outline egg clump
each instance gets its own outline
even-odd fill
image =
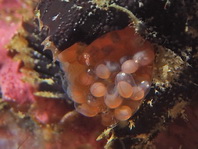
[[[129,119],[139,107],[149,90],[151,85],[154,56],[153,46],[136,33],[132,27],[126,27],[124,29],[107,33],[94,41],[91,44],[87,45],[81,43],[77,43],[66,49],[58,55],[58,59],[60,62],[65,73],[65,78],[67,82],[67,93],[73,102],[75,107],[78,112],[88,117],[101,116],[102,123],[105,125],[110,125],[120,121],[124,121]]]

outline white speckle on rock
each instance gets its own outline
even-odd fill
[[[58,14],[53,17],[52,16],[52,21],[54,21],[59,17],[60,13],[58,13]]]

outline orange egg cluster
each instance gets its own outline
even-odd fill
[[[124,28],[126,29],[110,32],[92,42],[90,45],[85,45],[81,43],[77,43],[62,52],[57,56],[62,65],[62,67],[65,72],[65,77],[68,83],[67,92],[70,98],[74,101],[76,110],[80,113],[91,118],[97,115],[100,115],[104,125],[110,125],[118,121],[124,121],[129,119],[138,108],[148,92],[150,88],[152,75],[152,67],[154,59],[154,51],[152,45],[134,32],[134,28],[129,27]]]

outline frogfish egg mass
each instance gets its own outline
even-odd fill
[[[65,78],[67,82],[67,93],[75,105],[76,110],[80,113],[88,117],[101,116],[102,123],[110,125],[116,122],[128,120],[138,108],[148,92],[149,91],[152,79],[152,72],[154,57],[154,53],[153,46],[136,33],[132,27],[126,27],[126,28],[108,33],[97,39],[88,45],[80,43],[76,43],[63,51],[58,56],[58,60],[60,61],[62,68],[65,73]]]

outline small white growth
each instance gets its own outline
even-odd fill
[[[143,7],[145,5],[141,2],[137,3],[139,4],[139,8]]]
[[[53,17],[52,16],[52,21],[55,21],[58,17],[60,14],[59,12],[58,14]]]
[[[76,8],[80,10],[81,9],[84,7],[80,6],[79,6],[75,4],[70,8],[72,9]]]

